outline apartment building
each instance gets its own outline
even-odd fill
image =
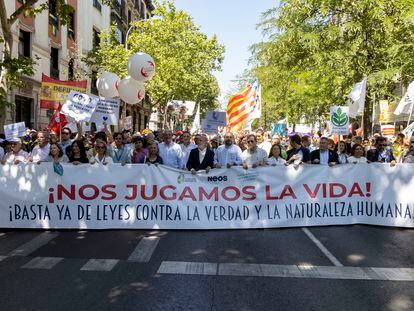
[[[46,127],[54,110],[40,107],[40,92],[42,73],[55,79],[62,80],[88,80],[88,93],[97,94],[95,82],[87,77],[89,70],[81,61],[81,57],[91,50],[99,41],[99,33],[103,30],[109,28],[112,22],[116,21],[119,32],[119,40],[123,43],[130,22],[142,18],[149,18],[154,7],[151,0],[139,0],[133,1],[115,0],[111,7],[102,4],[100,0],[67,0],[67,4],[73,7],[74,11],[67,25],[62,26],[56,14],[56,0],[49,0],[51,4],[49,11],[43,11],[34,18],[28,17],[22,14],[12,28],[13,38],[13,45],[12,56],[17,57],[28,57],[36,60],[35,73],[30,77],[22,77],[26,84],[25,88],[12,90],[9,98],[15,105],[7,110],[6,123],[25,121],[27,126],[35,128],[42,128]],[[138,130],[144,128],[148,122],[150,112],[149,97],[144,102],[127,108],[126,115],[133,115],[134,129]],[[23,0],[11,0],[6,2],[6,8],[8,16],[22,4]],[[44,4],[47,0],[40,0],[36,5]]]

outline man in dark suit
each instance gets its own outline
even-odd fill
[[[309,149],[306,148],[302,146],[302,141],[301,137],[297,134],[296,134],[290,137],[290,144],[292,148],[291,149],[287,151],[287,162],[288,164],[293,163],[297,165],[303,162],[304,163],[308,163],[310,160],[310,154]]]
[[[208,173],[214,165],[214,152],[207,147],[207,136],[204,134],[200,135],[197,148],[191,150],[189,156],[186,167],[190,170],[192,174],[196,174],[197,170],[204,170]]]
[[[334,165],[339,164],[339,159],[338,155],[335,151],[331,150],[328,149],[328,138],[324,137],[320,137],[320,144],[319,149],[312,151],[310,155],[312,164],[320,164],[333,166]]]

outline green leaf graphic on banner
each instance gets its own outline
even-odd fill
[[[348,117],[346,113],[342,111],[341,107],[339,107],[336,112],[333,113],[332,118],[332,122],[334,126],[336,126],[340,127],[345,125],[348,121]]]

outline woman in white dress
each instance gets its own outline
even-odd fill
[[[271,166],[276,166],[285,165],[286,163],[286,161],[281,157],[282,149],[281,145],[279,144],[275,144],[271,147],[269,156],[267,160],[267,164]]]
[[[348,163],[354,164],[363,163],[368,163],[368,161],[366,157],[365,156],[365,151],[364,147],[360,144],[355,144],[352,148],[352,156],[348,158]]]

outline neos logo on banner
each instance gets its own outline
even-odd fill
[[[330,107],[330,130],[331,134],[346,135],[350,134],[349,133],[349,107],[337,106],[334,106]]]

